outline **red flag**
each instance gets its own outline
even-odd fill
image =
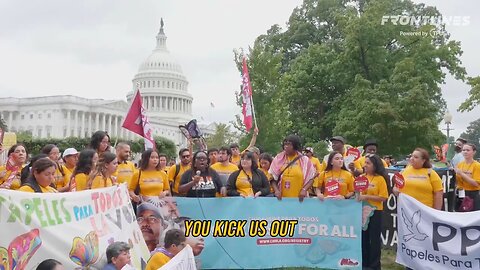
[[[153,138],[153,130],[147,118],[145,109],[143,108],[141,95],[138,89],[137,92],[133,100],[130,108],[123,123],[122,127],[123,127],[143,137],[145,141],[145,150],[150,148],[155,149],[155,142]]]
[[[242,93],[243,99],[242,110],[243,118],[244,116],[243,123],[245,124],[247,132],[252,128],[252,122],[253,118],[252,109],[252,92],[246,59],[247,58],[243,57],[242,80]]]

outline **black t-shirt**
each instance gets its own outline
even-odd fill
[[[215,170],[209,168],[207,171],[201,173],[200,175],[202,178],[199,183],[191,188],[187,193],[187,197],[216,197],[216,192],[220,192],[220,190],[223,185],[218,174]],[[195,174],[191,168],[183,174],[181,179],[180,186],[186,184],[192,181]]]

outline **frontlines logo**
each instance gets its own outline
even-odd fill
[[[470,24],[470,16],[417,16],[395,15],[388,15],[386,16],[382,16],[381,21],[381,25],[385,25],[386,23],[390,23],[394,25],[407,25],[418,26],[431,25],[438,26],[444,24],[448,26],[466,26]]]

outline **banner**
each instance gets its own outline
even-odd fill
[[[245,124],[247,132],[251,129],[252,125],[252,120],[253,116],[252,109],[252,90],[249,76],[248,69],[245,56],[244,58],[243,56],[242,73],[242,105],[243,123]]]
[[[398,241],[396,262],[404,265],[413,269],[449,270],[452,269],[480,269],[480,217],[478,212],[458,213],[439,211],[426,206],[409,196],[404,194],[400,194],[398,208]]]
[[[128,112],[122,125],[125,128],[143,137],[145,142],[145,149],[155,149],[155,141],[153,137],[153,129],[149,122],[147,117],[146,112],[142,104],[142,98],[139,90],[137,90],[136,94],[133,100],[130,108]]]
[[[362,204],[354,200],[329,200],[321,201],[315,198],[306,199],[301,203],[295,198],[285,198],[281,201],[271,198],[242,198],[238,197],[224,198],[187,198],[177,197],[169,199],[174,201],[164,201],[153,197],[148,202],[161,208],[166,229],[164,233],[170,228],[182,228],[187,236],[187,243],[192,246],[198,269],[263,269],[283,267],[313,267],[337,269],[342,268],[361,269],[361,252]]]
[[[387,181],[387,187],[389,194],[388,200],[384,203],[384,209],[382,213],[382,229],[381,238],[383,246],[389,248],[396,248],[398,240],[397,227],[398,222],[397,217],[397,197],[392,193],[392,189],[394,184],[393,176],[395,172],[400,172],[402,168],[393,168],[386,168],[389,176],[389,181]],[[444,189],[446,199],[444,202],[444,210],[449,209],[454,202],[451,198],[451,196],[446,197],[447,193],[450,193],[454,191],[450,190],[454,185],[454,183],[451,183],[452,178],[452,174],[445,168],[435,168],[435,170],[441,179]]]
[[[35,269],[38,264],[49,257],[61,262],[66,269],[102,269],[107,262],[105,252],[108,245],[115,241],[124,241],[132,247],[130,251],[132,264],[135,269],[142,269],[150,257],[147,247],[135,217],[126,186],[122,185],[108,188],[69,193],[31,193],[0,189],[0,269],[12,270],[17,269]]]

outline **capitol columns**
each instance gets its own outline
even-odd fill
[[[87,133],[88,131],[87,137],[92,135],[93,118],[93,116],[91,110],[89,113],[88,129]]]
[[[67,128],[66,137],[70,137],[71,135],[71,111],[67,109],[66,112],[67,110]]]
[[[79,137],[82,138],[86,137],[85,134],[86,118],[85,113],[86,115],[86,111],[83,111],[82,114],[82,120],[81,129],[81,133]]]
[[[113,136],[114,136],[118,138],[118,128],[119,116],[116,116],[115,114],[114,119],[114,127]]]
[[[95,123],[95,131],[98,131],[99,129],[100,115],[99,113],[95,113],[96,118]]]

